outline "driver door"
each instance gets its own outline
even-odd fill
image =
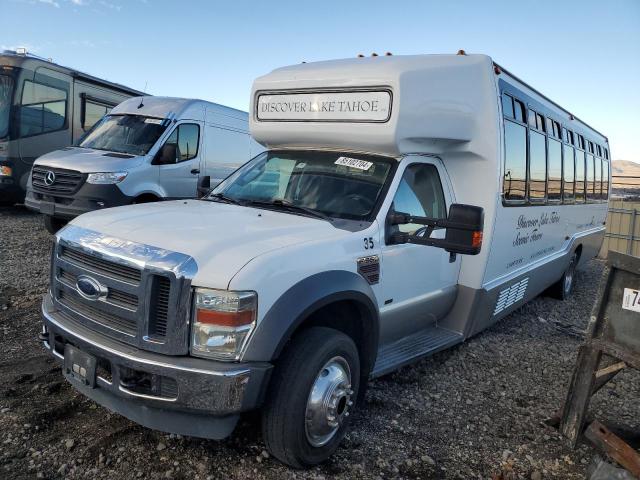
[[[383,297],[379,297],[381,316],[381,339],[383,343],[389,343],[408,336],[430,326],[435,326],[436,322],[446,314],[455,300],[460,262],[459,256],[453,256],[441,248],[411,244],[384,244],[382,248],[382,281]],[[413,215],[434,218],[446,218],[452,199],[448,185],[442,181],[446,174],[438,159],[426,159],[422,157],[405,158],[406,165],[397,173],[402,175],[393,197],[392,209]],[[406,224],[386,227],[410,234],[425,235],[429,234],[422,225]],[[431,234],[431,238],[444,238],[445,229],[436,229]]]
[[[200,165],[201,137],[201,126],[195,122],[185,122],[177,125],[166,140],[164,145],[172,145],[175,149],[175,163],[164,163],[159,166],[160,174],[160,183],[166,194],[167,198],[192,198],[196,197]]]

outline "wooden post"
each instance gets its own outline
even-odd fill
[[[610,457],[636,477],[640,478],[640,456],[637,452],[621,439],[610,431],[602,424],[597,421],[593,421],[585,431],[585,436],[600,450],[604,452]]]

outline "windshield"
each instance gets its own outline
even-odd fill
[[[376,205],[391,170],[393,159],[378,156],[340,153],[334,152],[301,151],[297,152],[266,152],[255,158],[229,177],[214,189],[209,199],[222,198],[234,202],[250,204],[254,202],[263,206],[283,207],[294,206],[310,209],[330,217],[357,220],[365,220],[370,216]]]
[[[160,119],[134,115],[107,115],[100,120],[82,140],[78,146],[82,147],[135,155],[143,155],[147,153],[166,129],[166,124]]]
[[[0,75],[0,140],[8,135],[11,102],[13,91],[13,87],[14,83],[12,78],[4,75]]]

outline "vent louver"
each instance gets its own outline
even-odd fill
[[[366,279],[369,284],[378,284],[380,277],[380,267],[379,258],[376,254],[375,256],[362,257],[357,260],[357,268],[358,272],[362,277]]]
[[[493,314],[494,316],[523,299],[528,285],[529,278],[527,277],[499,292],[499,294]]]

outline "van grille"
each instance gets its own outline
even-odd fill
[[[110,288],[106,300],[108,303],[130,309],[134,311],[138,308],[138,298],[134,295],[114,288]],[[77,281],[77,276],[63,269],[60,269],[58,277],[64,284],[74,289]]]
[[[159,337],[165,337],[167,332],[167,328],[170,293],[170,282],[167,277],[155,276],[153,283],[152,296],[154,302],[151,309],[150,326],[151,333]]]
[[[130,336],[135,336],[137,332],[136,322],[125,319],[116,315],[111,314],[88,304],[78,294],[63,290],[59,290],[57,299],[62,305],[92,321],[107,327]]]
[[[35,190],[54,195],[71,195],[77,192],[83,183],[84,179],[84,175],[77,171],[41,166],[34,166],[32,170],[32,184]],[[48,174],[52,173],[53,182],[49,184],[46,180]]]

